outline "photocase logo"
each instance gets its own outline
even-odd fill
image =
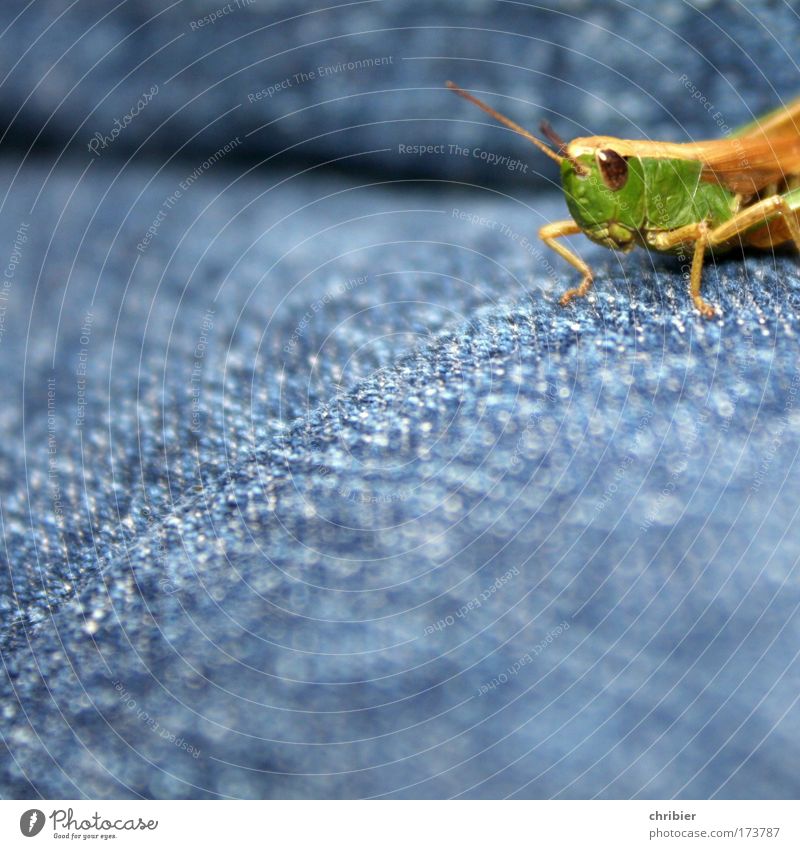
[[[44,827],[45,821],[45,815],[41,810],[35,809],[30,809],[22,814],[20,818],[20,829],[23,835],[30,837],[38,835]]]

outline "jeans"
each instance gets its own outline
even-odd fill
[[[440,87],[450,76],[524,123],[546,114],[565,137],[596,132],[671,138],[717,136],[798,87],[774,43],[798,32],[791,12],[776,10],[766,37],[767,3],[704,12],[681,4],[574,3],[542,12],[511,6],[368,4],[308,15],[291,3],[228,12],[198,1],[153,16],[162,6],[79,5],[59,19],[41,2],[13,22],[2,58],[9,143],[0,161],[4,250],[0,335],[5,367],[0,504],[3,546],[0,790],[4,797],[86,798],[710,798],[796,798],[800,683],[797,513],[800,276],[792,250],[708,257],[703,294],[722,309],[718,320],[702,321],[692,309],[680,260],[640,252],[621,257],[576,237],[573,245],[597,273],[592,295],[563,309],[556,301],[577,274],[536,240],[536,228],[567,215],[549,160]],[[2,13],[8,24],[25,4],[9,3]]]

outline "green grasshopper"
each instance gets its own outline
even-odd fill
[[[559,163],[566,202],[572,219],[547,224],[538,230],[541,240],[584,275],[579,285],[562,294],[561,305],[586,295],[594,280],[591,268],[557,239],[581,233],[607,248],[627,252],[638,246],[651,250],[692,256],[689,287],[693,303],[703,317],[713,318],[716,310],[701,297],[702,270],[706,251],[725,251],[737,245],[768,248],[790,241],[800,250],[800,98],[746,126],[725,139],[687,143],[675,143],[596,136],[577,138],[566,144],[544,121],[540,129],[555,149],[448,80],[447,86],[507,127],[531,141],[540,150]]]

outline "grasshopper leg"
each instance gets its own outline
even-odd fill
[[[709,248],[728,244],[752,228],[779,217],[784,219],[796,248],[800,251],[800,225],[797,218],[797,213],[782,195],[776,195],[758,202],[736,214],[728,221],[711,230],[705,222],[677,229],[660,235],[656,243],[658,247],[667,248],[694,241],[694,253],[690,278],[690,292],[696,307],[705,318],[712,318],[715,314],[714,308],[702,299],[700,292],[702,273],[705,251]]]
[[[712,230],[706,229],[697,245],[703,244],[703,249],[727,244],[754,227],[768,222],[780,216],[785,221],[795,247],[800,251],[800,225],[795,212],[783,195],[775,195],[758,202],[741,211],[728,221]],[[697,306],[700,289],[700,275],[702,268],[702,257],[701,257],[697,277],[695,281],[695,262],[692,268],[692,296]],[[713,317],[713,310],[709,314],[700,310],[706,317]],[[698,250],[696,245],[695,258]]]
[[[714,318],[716,311],[714,307],[703,299],[701,294],[702,272],[708,236],[706,226],[700,225],[699,237],[695,243],[694,252],[690,275],[690,293],[695,307],[704,318]]]
[[[652,245],[659,250],[667,250],[682,245],[694,243],[694,247],[689,284],[690,293],[695,307],[704,318],[713,318],[715,314],[715,308],[703,299],[701,294],[702,274],[705,252],[709,246],[710,234],[707,222],[700,222],[658,234],[653,238]]]
[[[708,233],[708,245],[711,247],[728,242],[756,225],[764,224],[779,216],[784,219],[796,248],[800,251],[800,226],[797,219],[797,213],[787,201],[783,195],[776,195],[765,199],[741,211],[731,219]]]
[[[565,307],[573,298],[585,296],[593,282],[593,275],[590,267],[565,246],[555,240],[565,236],[578,234],[582,232],[581,228],[572,220],[564,220],[545,225],[539,229],[538,236],[546,245],[557,253],[575,268],[582,273],[583,277],[580,285],[565,292],[560,299],[560,304]]]

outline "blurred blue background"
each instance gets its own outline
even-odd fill
[[[676,261],[642,253],[619,257],[576,237],[572,245],[598,272],[592,297],[563,310],[556,301],[576,275],[534,238],[539,225],[567,216],[551,161],[442,87],[451,77],[533,130],[544,117],[565,137],[594,133],[672,139],[716,137],[800,92],[796,50],[800,21],[788,3],[652,2],[359,2],[316,8],[289,2],[8,2],[0,10],[0,263],[2,593],[0,793],[7,798],[389,797],[548,798],[792,798],[798,795],[798,507],[800,277],[793,252],[735,254],[707,264],[704,290],[722,314],[706,323],[692,309]]]

